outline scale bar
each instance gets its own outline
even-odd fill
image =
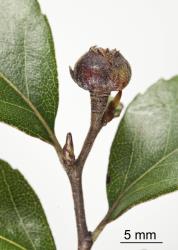
[[[126,241],[122,242],[119,243],[123,244],[163,244],[163,242],[154,241],[156,242],[153,241],[151,242],[146,241],[148,242],[144,241],[146,242],[136,241],[132,241],[124,242]]]

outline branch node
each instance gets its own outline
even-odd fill
[[[86,236],[81,245],[80,247],[79,245],[79,250],[90,250],[93,244],[92,236],[91,232],[88,232],[88,236]]]

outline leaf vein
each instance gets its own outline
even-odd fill
[[[8,78],[1,73],[0,74],[0,78],[2,78],[16,93],[24,100],[34,113],[38,119],[44,127],[48,133],[54,144],[55,142],[56,144],[56,139],[54,134],[48,125],[45,120],[36,108],[31,101],[24,96],[16,87]]]
[[[22,109],[28,112],[30,112],[34,114],[34,112],[33,111],[18,105],[16,105],[16,104],[5,101],[4,101],[0,99],[1,104],[2,103],[16,107],[20,109]]]
[[[7,238],[0,235],[0,240],[2,240],[7,242],[14,246],[15,246],[22,250],[28,250],[15,242],[9,239],[7,239]]]
[[[127,187],[124,192],[119,195],[117,199],[112,206],[108,212],[108,215],[107,213],[106,218],[108,217],[108,219],[110,215],[118,205],[123,196],[130,190],[133,186],[134,185],[143,178],[150,172],[155,168],[156,168],[159,163],[160,165],[160,163],[168,158],[177,151],[178,151],[178,148],[175,149],[171,152],[163,157],[157,162],[152,166],[144,173],[140,176]]]

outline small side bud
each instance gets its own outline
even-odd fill
[[[63,150],[64,160],[67,165],[72,165],[74,163],[75,159],[74,149],[72,135],[71,133],[68,133],[66,137],[66,142],[63,148]]]
[[[122,95],[122,91],[119,91],[115,97],[110,101],[109,102],[108,106],[107,107],[105,112],[104,113],[102,121],[103,121],[103,125],[105,125],[109,122],[114,118],[119,116],[121,112],[123,107],[121,103],[120,102],[121,97]]]

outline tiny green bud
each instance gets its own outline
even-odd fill
[[[122,110],[123,106],[120,102],[120,100],[122,95],[122,91],[119,91],[115,97],[114,98],[112,97],[108,98],[111,100],[108,100],[108,105],[105,111],[102,120],[103,118],[103,125],[105,125],[109,122],[114,118],[119,116]]]

